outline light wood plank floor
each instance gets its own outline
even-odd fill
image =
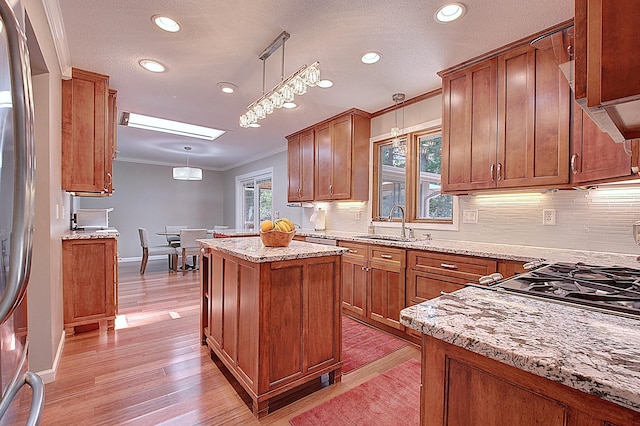
[[[366,381],[411,358],[419,359],[420,353],[416,347],[410,345],[344,376],[341,383],[326,387],[275,411],[259,421],[251,414],[248,396],[224,368],[211,360],[207,350],[199,342],[199,285],[197,272],[171,273],[166,270],[166,261],[149,261],[144,277],[138,274],[139,263],[121,263],[119,290],[119,328],[115,331],[91,331],[67,338],[55,382],[46,385],[46,402],[42,425],[287,425],[289,419]],[[12,408],[13,412],[1,424],[24,424],[27,390],[24,396]]]

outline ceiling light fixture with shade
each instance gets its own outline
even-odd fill
[[[404,109],[405,93],[396,93],[391,97],[395,104],[394,112],[395,118],[395,126],[391,130],[391,134],[393,138],[392,142],[393,146],[398,152],[398,153],[403,155],[406,154],[406,139],[400,139],[401,132],[404,131]],[[402,102],[402,131],[398,126],[398,104]]]
[[[181,180],[198,181],[202,180],[202,168],[189,167],[189,154],[192,148],[189,146],[185,146],[184,149],[186,152],[187,159],[186,160],[186,167],[173,167],[173,179],[177,180]]]
[[[275,109],[296,107],[293,102],[295,95],[301,95],[305,93],[308,87],[316,87],[320,81],[320,75],[319,62],[317,61],[309,66],[304,65],[295,72],[285,79],[284,77],[285,43],[291,35],[284,30],[258,57],[263,63],[263,71],[262,96],[247,107],[247,112],[240,116],[239,122],[240,126],[245,128],[250,127],[259,120],[264,119],[267,115],[272,114]],[[266,61],[279,47],[282,47],[281,81],[272,89],[265,93],[265,69]]]

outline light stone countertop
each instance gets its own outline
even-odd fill
[[[109,228],[105,230],[93,230],[89,231],[79,230],[77,231],[73,230],[69,230],[61,236],[62,240],[68,240],[91,239],[119,238],[120,233],[114,228]]]
[[[228,228],[226,229],[213,229],[213,235],[219,235],[225,237],[231,237],[252,236],[259,236],[259,231],[252,229],[248,229]]]
[[[563,262],[574,263],[582,262],[588,264],[602,266],[622,266],[640,269],[640,264],[637,260],[638,254],[626,254],[606,252],[586,251],[529,246],[487,243],[469,241],[437,239],[431,240],[401,241],[361,238],[367,234],[350,232],[330,231],[296,230],[297,235],[339,240],[396,247],[445,253],[525,262],[544,258],[549,263]]]
[[[400,320],[404,325],[441,340],[498,361],[640,412],[640,320],[511,294],[505,292],[472,287],[462,289],[402,310]]]
[[[330,246],[297,241],[293,239],[288,247],[265,247],[259,237],[244,237],[240,238],[224,238],[204,239],[198,240],[202,246],[223,252],[251,262],[258,263],[271,262],[305,258],[339,255],[349,250],[348,249],[336,246]]]

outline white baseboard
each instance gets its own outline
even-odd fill
[[[65,333],[63,329],[54,360],[52,368],[45,370],[36,372],[37,375],[41,377],[41,378],[45,384],[50,383],[55,381],[57,370],[60,360],[65,341]]]

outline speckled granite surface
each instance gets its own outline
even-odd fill
[[[446,240],[419,240],[408,242],[403,241],[377,240],[362,238],[363,234],[334,231],[325,231],[321,232],[298,230],[297,235],[352,241],[410,249],[424,250],[438,252],[525,262],[536,259],[544,259],[552,263],[559,262],[582,263],[604,266],[624,266],[634,268],[640,268],[640,264],[637,260],[637,254],[626,254],[602,252],[569,250],[529,246],[483,243],[468,241]]]
[[[248,261],[257,263],[270,262],[315,257],[335,255],[339,255],[347,251],[346,248],[301,242],[293,240],[288,247],[265,247],[262,243],[259,237],[244,237],[242,238],[221,238],[198,240],[202,246],[208,247],[222,252],[227,253]]]
[[[259,231],[251,229],[232,229],[213,229],[212,232],[213,236],[217,235],[225,237],[230,237],[251,236],[259,236]]]
[[[61,236],[62,240],[92,239],[116,238],[120,235],[118,231],[114,228],[110,228],[105,230],[83,231],[75,231],[69,230]]]
[[[463,289],[402,310],[400,321],[406,326],[449,343],[513,366],[640,412],[640,320],[628,318],[506,293],[472,287]]]

